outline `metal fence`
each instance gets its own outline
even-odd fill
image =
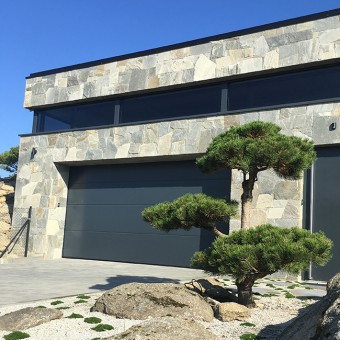
[[[32,210],[31,206],[30,208],[18,208],[13,211],[12,215],[10,220],[0,220],[0,258],[5,257],[27,257],[28,250],[28,246],[30,230],[30,225]]]

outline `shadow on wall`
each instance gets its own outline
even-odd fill
[[[162,278],[158,277],[148,276],[134,276],[122,275],[118,275],[114,277],[110,277],[106,279],[107,283],[105,284],[97,284],[90,287],[89,286],[90,289],[103,290],[108,290],[116,287],[123,284],[130,283],[180,283],[180,281],[175,279]]]

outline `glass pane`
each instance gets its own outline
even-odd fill
[[[183,117],[221,112],[221,86],[210,86],[210,87],[185,90],[169,92],[161,94],[148,95],[139,97],[126,99],[121,102],[121,116],[120,123],[136,122],[140,121],[159,120],[169,118]]]
[[[252,80],[247,80],[238,82],[230,83],[228,89],[228,108],[230,111],[235,110],[266,107],[294,103],[322,100],[340,97],[340,66],[332,67],[314,70],[297,72],[289,74],[274,76]]]

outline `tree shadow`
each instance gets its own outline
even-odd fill
[[[92,286],[88,287],[91,289],[100,290],[108,290],[127,283],[180,283],[180,280],[175,279],[163,278],[151,276],[136,276],[122,275],[118,275],[113,277],[109,277],[106,279],[107,283],[103,284],[96,284]]]

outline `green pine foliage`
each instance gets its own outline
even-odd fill
[[[280,270],[284,270],[291,273],[298,273],[302,270],[308,269],[311,262],[320,265],[324,265],[331,257],[331,250],[333,243],[321,232],[313,234],[306,230],[295,227],[289,228],[282,228],[269,225],[262,225],[252,229],[235,231],[231,235],[221,238],[217,238],[207,250],[195,253],[192,262],[193,266],[197,268],[203,269],[214,274],[224,275],[229,274],[237,280],[242,281],[246,276],[251,275],[263,277],[276,272]]]
[[[2,169],[13,174],[15,174],[17,171],[18,164],[19,148],[17,145],[16,147],[12,147],[9,151],[6,151],[0,154],[0,169]]]
[[[187,194],[171,202],[166,201],[147,208],[142,211],[143,218],[151,224],[155,228],[165,231],[169,231],[175,229],[180,229],[189,230],[193,227],[209,229],[210,230],[216,226],[220,222],[228,220],[229,217],[236,214],[237,210],[237,202],[228,202],[224,199],[217,199],[200,193],[198,194]]]
[[[309,168],[316,159],[316,155],[312,141],[302,139],[294,136],[287,136],[280,133],[281,128],[275,124],[267,122],[256,121],[237,127],[232,127],[227,131],[214,138],[207,150],[206,154],[197,160],[197,165],[205,172],[211,172],[221,168],[236,169],[246,173],[256,173],[272,168],[280,176],[289,179],[298,179],[306,168]]]
[[[252,295],[252,287],[255,281],[268,275],[276,272],[282,270],[292,273],[298,273],[302,270],[308,269],[311,262],[318,265],[323,265],[328,262],[331,257],[331,249],[333,245],[332,241],[321,232],[313,234],[306,230],[297,228],[282,228],[269,225],[262,225],[252,229],[237,231],[228,236],[217,238],[207,250],[194,253],[192,260],[193,267],[198,268],[217,275],[230,275],[235,279],[238,290],[238,296],[239,302],[248,306],[254,306],[254,301]]]

